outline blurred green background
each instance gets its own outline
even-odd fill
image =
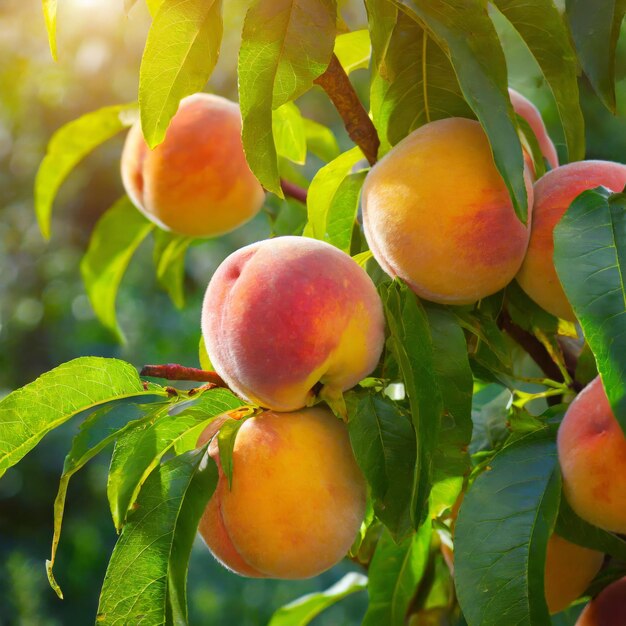
[[[196,367],[201,296],[214,269],[233,250],[271,233],[267,212],[229,236],[195,244],[187,254],[185,308],[178,311],[155,283],[150,240],[141,246],[121,287],[118,302],[119,319],[128,341],[122,346],[96,321],[82,285],[78,266],[96,219],[123,193],[118,170],[122,136],[108,142],[82,163],[62,188],[55,206],[51,241],[43,241],[34,217],[32,192],[34,177],[53,131],[63,124],[98,107],[135,100],[140,59],[150,17],[141,1],[126,15],[123,0],[64,0],[59,3],[59,63],[51,61],[39,1],[3,0],[0,4],[0,397],[64,361],[83,355],[117,356],[134,364],[177,362]],[[67,599],[59,601],[47,583],[43,564],[51,547],[53,502],[62,465],[77,424],[69,424],[53,432],[16,467],[9,470],[0,482],[0,625],[45,626],[92,623],[107,561],[116,538],[106,502],[107,453],[101,455],[74,478],[70,486],[56,572]],[[193,553],[189,577],[190,624],[250,625],[265,624],[275,609],[302,594],[328,587],[357,566],[347,562],[312,580],[293,582],[249,580],[232,575],[217,564],[199,541]],[[537,103],[559,148],[563,138],[554,106],[538,71],[520,41],[498,19],[507,47],[511,84]],[[581,80],[583,108],[587,122],[588,157],[626,161],[621,138],[626,137],[626,119],[611,118]],[[239,34],[247,1],[231,0],[225,7],[226,34],[219,63],[207,89],[236,100],[236,60]],[[332,108],[317,88],[298,102],[304,114],[335,129],[341,147],[351,145]],[[367,604],[363,591],[319,617],[314,624],[359,624]],[[365,13],[359,1],[343,2],[342,15],[351,30],[365,26]],[[626,104],[625,57],[626,43],[622,40],[618,57],[618,101],[623,112]],[[360,69],[352,76],[360,94],[367,102],[368,72]],[[302,171],[310,178],[319,164],[311,161]]]

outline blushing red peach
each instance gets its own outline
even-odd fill
[[[553,533],[548,542],[545,569],[544,587],[546,600],[550,613],[556,613],[562,611],[575,600],[582,595],[602,566],[604,555],[601,553],[570,542]]]
[[[402,278],[420,297],[440,303],[469,304],[498,291],[512,280],[522,263],[528,242],[529,230],[516,216],[505,184],[495,166],[487,136],[478,122],[461,118],[449,118],[429,123],[419,128],[399,143],[371,169],[364,184],[362,198],[364,230],[370,248],[379,264],[390,276]],[[525,174],[530,208],[532,206],[532,183],[527,167]]]
[[[264,202],[264,191],[247,165],[241,140],[241,118],[238,105],[221,97],[208,94],[196,94],[182,100],[161,144],[151,151],[144,140],[139,122],[132,127],[127,137],[121,160],[122,181],[131,200],[144,215],[164,229],[184,235],[199,237],[215,236],[231,231],[249,220],[259,212]]]
[[[363,476],[354,460],[346,427],[326,408],[318,406],[291,413],[278,413],[270,411],[249,419],[242,425],[235,440],[231,489],[220,465],[217,439],[212,440],[209,451],[219,468],[218,484],[198,527],[202,537],[216,558],[230,569],[244,576],[295,579],[315,576],[331,567],[344,557],[355,539],[365,513],[366,488]]]
[[[535,136],[542,154],[552,169],[559,166],[557,151],[548,133],[540,113],[536,106],[529,100],[521,94],[513,89],[509,88],[509,94],[511,102],[515,112],[527,122]]]
[[[576,623],[576,626],[623,626],[626,622],[626,577],[623,577],[607,587],[585,607]]]
[[[558,456],[563,479],[563,489],[566,497],[573,510],[583,519],[605,530],[620,533],[626,533],[626,438],[612,411],[599,375],[576,397],[569,407],[560,425],[557,438]]]
[[[534,189],[534,204],[531,234],[527,254],[516,278],[521,287],[533,300],[547,311],[558,317],[571,321],[576,319],[557,275],[553,259],[554,251],[553,232],[556,225],[575,198],[584,191],[601,185],[613,191],[621,191],[626,184],[626,166],[613,162],[589,160],[561,166],[549,172],[536,182]]]
[[[234,391],[244,398],[261,406],[281,411],[293,411],[310,404],[318,391],[322,396],[330,398],[353,386],[372,371],[378,362],[384,343],[384,321],[381,302],[374,285],[364,270],[345,253],[324,242],[301,237],[280,237],[259,242],[240,249],[227,258],[216,271],[207,288],[202,312],[202,330],[209,357],[215,369]]]

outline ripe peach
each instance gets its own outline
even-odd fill
[[[364,479],[354,459],[346,427],[326,408],[317,406],[292,413],[265,412],[246,421],[239,430],[233,452],[232,490],[220,466],[217,439],[212,440],[209,451],[219,468],[218,486],[204,513],[199,526],[201,535],[214,556],[228,568],[244,576],[296,579],[314,576],[330,568],[346,554],[355,538],[365,513],[366,488]]]
[[[209,283],[203,304],[202,329],[209,357],[216,370],[235,392],[244,398],[265,407],[281,411],[295,410],[311,403],[318,388],[322,396],[330,398],[353,386],[376,367],[384,342],[384,321],[381,301],[371,280],[363,269],[345,253],[324,242],[300,237],[280,237],[255,243],[235,252],[222,263]]]
[[[582,594],[591,582],[602,566],[604,554],[572,543],[553,533],[548,542],[545,569],[545,596],[550,613],[556,613],[563,610]]]
[[[558,456],[563,478],[563,487],[566,498],[573,509],[580,517],[593,524],[608,531],[626,534],[626,438],[613,414],[599,375],[576,397],[569,407],[561,423],[557,438]]]
[[[151,151],[144,140],[139,122],[132,127],[127,137],[121,159],[121,169],[124,186],[132,202],[151,220],[163,228],[184,235],[202,237],[219,235],[233,230],[256,215],[264,203],[264,191],[247,165],[241,141],[241,118],[238,105],[218,96],[207,94],[196,94],[182,100],[162,143]]]
[[[607,587],[585,607],[578,620],[575,626],[623,626],[626,622],[626,577],[623,577]]]
[[[478,122],[461,118],[449,118],[429,123],[419,128],[399,143],[371,169],[365,181],[362,198],[364,229],[371,250],[382,268],[392,277],[399,276],[421,297],[440,303],[469,304],[498,291],[511,281],[521,265],[527,246],[529,231],[516,217],[506,186],[495,166],[487,137]],[[530,175],[526,167],[526,181],[530,207],[532,203],[532,187]]]
[[[575,315],[568,301],[558,278],[553,261],[554,248],[553,237],[554,228],[574,199],[584,191],[602,185],[614,191],[622,190],[626,184],[626,165],[604,161],[584,161],[561,166],[549,172],[534,185],[534,197],[533,221],[527,254],[516,278],[523,289],[536,303],[555,316],[575,322]]]
[[[559,166],[558,157],[555,147],[547,132],[546,128],[540,113],[536,106],[529,100],[521,94],[513,89],[509,88],[509,94],[511,102],[515,112],[527,122],[535,135],[542,154],[552,169]]]

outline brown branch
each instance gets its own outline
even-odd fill
[[[375,128],[367,112],[360,101],[347,75],[337,57],[333,54],[329,65],[325,72],[314,81],[325,91],[339,113],[350,137],[361,149],[371,166],[376,162],[380,142]]]
[[[307,199],[307,189],[302,188],[295,184],[281,178],[281,187],[286,197],[290,197],[301,202],[306,205]]]
[[[142,368],[140,375],[144,376],[160,378],[168,380],[181,380],[211,383],[218,387],[223,387],[227,388],[228,386],[216,372],[212,371],[208,371],[196,368],[187,367],[177,364],[165,364],[163,365],[147,365]]]
[[[561,372],[542,343],[533,335],[515,324],[507,312],[503,311],[499,319],[501,328],[511,336],[531,357],[541,369],[547,377],[558,382],[563,382],[564,380]]]

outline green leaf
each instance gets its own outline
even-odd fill
[[[501,446],[509,435],[509,430],[507,424],[509,414],[513,399],[511,391],[500,384],[490,383],[475,393],[473,397],[472,415],[473,427],[472,439],[469,450],[472,455],[479,452],[495,450]]]
[[[163,0],[156,13],[148,35],[140,69],[139,84],[139,100],[142,130],[147,144],[152,148],[162,142],[171,119],[177,111],[181,99],[202,90],[209,78],[218,60],[223,30],[221,0]]]
[[[42,0],[42,5],[51,54],[54,60],[58,60],[56,32],[57,12],[57,0]]]
[[[397,404],[384,397],[370,394],[363,394],[350,414],[348,425],[351,443],[356,460],[370,487],[376,514],[385,525],[396,541],[404,539],[412,528],[410,509],[416,450],[415,434],[409,416],[404,413]]]
[[[239,96],[243,122],[242,137],[248,163],[263,187],[283,198],[279,177],[276,148],[272,131],[272,110],[298,97],[310,89],[314,80],[326,70],[332,54],[336,30],[336,0],[255,0],[246,13],[238,64]]]
[[[362,29],[338,35],[335,41],[334,53],[347,74],[358,69],[367,69],[369,64],[371,49],[371,45],[369,33],[368,29]]]
[[[282,157],[286,158],[295,163],[304,164],[306,159],[307,144],[303,118],[297,106],[292,102],[287,102],[272,112],[272,126],[274,142],[276,147],[277,154]]]
[[[34,192],[35,200],[35,209],[41,232],[46,239],[50,237],[50,222],[52,207],[57,191],[72,170],[84,157],[101,144],[135,122],[136,114],[136,104],[128,104],[105,107],[85,115],[68,123],[56,131],[49,142],[46,155],[42,162],[36,175]]]
[[[117,441],[111,462],[107,487],[107,493],[114,523],[118,530],[122,527],[129,511],[131,511],[143,484],[166,452],[189,432],[196,429],[195,441],[203,428],[216,417],[228,411],[241,407],[243,402],[228,390],[219,388],[203,392],[201,396],[191,401],[172,405],[167,412],[158,415],[152,421],[125,433]]]
[[[119,341],[125,342],[124,335],[118,324],[115,306],[119,285],[134,253],[142,242],[155,227],[136,208],[125,195],[102,215],[92,232],[89,246],[81,262],[80,267],[86,290],[95,313],[101,323],[113,333]]]
[[[193,238],[154,228],[154,238],[155,242],[153,256],[157,279],[161,287],[167,292],[175,306],[180,309],[184,306],[185,257],[187,250],[193,241]]]
[[[596,0],[591,7],[586,0],[566,0],[566,10],[573,38],[581,64],[595,91],[607,108],[614,113],[616,112],[615,79],[615,53],[620,31],[620,26],[626,12],[626,0]]]
[[[305,626],[323,611],[347,596],[362,590],[366,589],[368,580],[366,576],[356,573],[348,573],[339,581],[325,591],[308,594],[282,607],[276,611],[267,626]]]
[[[389,13],[391,4],[386,0],[367,0],[370,27],[379,31],[387,27],[388,33],[372,39],[376,49],[376,72],[371,87],[371,104],[373,119],[384,146],[394,145],[415,129],[429,122],[448,117],[475,117],[463,96],[455,73],[449,58],[422,26],[404,12],[396,9],[396,16],[394,20],[387,16],[388,21],[380,18]]]
[[[488,14],[487,5],[483,0],[402,0],[417,16],[441,45],[446,47],[464,96],[481,123],[490,141],[495,163],[509,191],[516,213],[522,222],[527,223],[528,203],[524,178],[524,162],[513,111],[508,94],[506,62],[495,28]]]
[[[459,602],[469,626],[488,624],[516,624],[520,626],[549,626],[550,620],[544,594],[544,570],[547,543],[558,511],[560,488],[556,450],[553,435],[546,437],[545,431],[538,435],[529,435],[506,447],[494,457],[486,471],[479,475],[466,495],[460,509],[455,529],[455,579]]]
[[[603,187],[585,192],[576,198],[557,225],[554,232],[554,261],[560,281],[582,327],[586,339],[595,356],[605,389],[615,416],[626,433],[626,286],[623,279],[626,274],[626,194],[613,194]]]
[[[493,0],[496,6],[515,28],[519,33],[535,58],[553,93],[562,124],[568,149],[569,161],[578,161],[583,159],[585,155],[584,119],[580,107],[577,77],[578,65],[576,54],[572,47],[568,30],[559,11],[552,0]],[[587,5],[586,14],[590,15],[596,12]]]
[[[357,162],[363,158],[362,152],[358,147],[354,147],[336,158],[318,171],[312,181],[307,194],[308,221],[303,234],[308,237],[327,241],[327,230],[328,214],[341,185]]]
[[[336,138],[331,129],[319,123],[307,118],[303,118],[303,124],[306,138],[307,150],[325,162],[329,162],[339,156],[340,152],[339,146]]]
[[[558,535],[572,542],[609,555],[626,562],[626,541],[617,535],[603,530],[581,519],[571,508],[565,497],[562,497],[558,517],[556,522],[555,531]]]
[[[60,598],[64,597],[52,573],[61,531],[67,491],[71,477],[89,461],[125,431],[167,409],[167,405],[163,395],[149,395],[139,398],[127,398],[111,402],[97,409],[82,423],[79,432],[74,438],[70,451],[66,457],[54,506],[54,529],[50,559],[45,563],[50,584]]]
[[[417,532],[399,544],[396,544],[387,532],[382,533],[368,571],[368,590],[370,598],[368,609],[363,621],[363,626],[405,626],[407,612],[428,563],[429,548],[432,531],[430,522],[421,526]]]
[[[206,371],[211,371],[214,369],[207,352],[206,347],[203,336],[201,334],[199,344],[199,363],[201,368]]]
[[[44,374],[33,382],[11,393],[0,402],[0,475],[9,467],[15,464],[49,432],[64,423],[75,415],[116,399],[146,395],[155,391],[145,391],[135,368],[129,364],[119,360],[94,357],[83,357],[67,362]]]
[[[206,457],[206,447],[175,457],[161,466],[150,475],[142,489],[134,512],[116,544],[108,566],[101,594],[96,621],[103,626],[118,624],[166,624],[169,603],[175,616],[184,620],[186,616],[186,571],[192,544],[201,515],[217,484],[218,474],[216,465]]]
[[[232,479],[234,466],[233,459],[233,453],[236,439],[238,432],[245,420],[243,419],[235,419],[229,418],[221,426],[217,435],[220,461],[222,469],[228,480],[229,489],[232,488]]]
[[[412,420],[416,435],[417,448],[411,507],[411,517],[415,529],[419,527],[427,513],[427,505],[433,478],[433,460],[437,449],[443,408],[435,367],[432,342],[427,315],[422,305],[413,292],[403,283],[396,280],[392,283],[384,284],[379,287],[390,332],[390,348],[400,368],[410,404]]]
[[[443,413],[436,452],[434,457],[433,480],[434,484],[431,496],[431,508],[435,514],[440,514],[442,509],[452,506],[462,485],[463,476],[468,472],[470,465],[468,450],[472,435],[472,404],[473,378],[467,354],[467,346],[464,333],[453,313],[443,307],[427,306],[426,311],[430,327],[433,349],[433,365],[443,405]]]
[[[326,231],[326,241],[350,255],[352,238],[357,218],[361,190],[368,170],[362,170],[355,173],[350,174],[342,181],[337,190],[328,209]]]

